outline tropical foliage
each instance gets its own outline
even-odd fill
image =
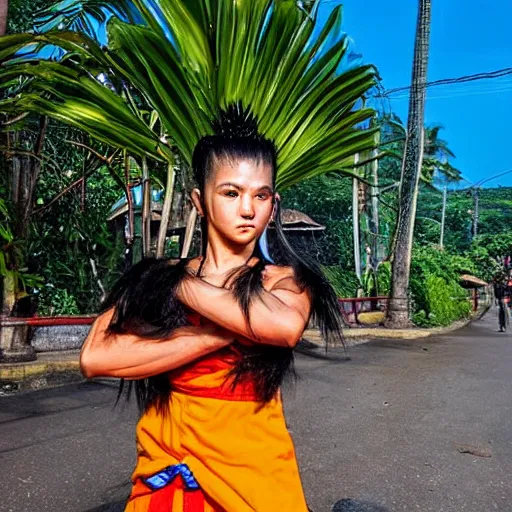
[[[476,270],[471,260],[460,257],[454,258],[449,254],[434,248],[416,248],[413,254],[411,270],[411,292],[414,305],[414,320],[416,324],[423,326],[448,325],[454,321],[468,316],[471,310],[467,292],[460,285],[459,281],[461,273]]]
[[[151,10],[143,0],[118,3],[107,28],[108,44],[105,48],[82,31],[56,30],[41,34],[18,34],[6,37],[0,42],[0,58],[5,61],[0,77],[4,84],[23,79],[24,91],[2,102],[2,108],[10,113],[33,112],[54,118],[83,130],[99,140],[115,147],[125,148],[134,155],[173,162],[175,151],[188,164],[197,139],[211,131],[211,121],[218,110],[236,101],[248,106],[259,119],[262,132],[274,139],[279,149],[278,187],[285,188],[305,178],[330,171],[349,171],[353,166],[355,153],[371,149],[375,143],[373,131],[358,128],[373,115],[371,110],[362,107],[360,100],[374,83],[374,72],[371,66],[356,67],[341,73],[337,72],[347,50],[347,40],[340,32],[341,8],[335,8],[319,35],[314,35],[314,22],[290,0],[241,0],[236,2],[196,0],[192,1],[163,0]],[[58,62],[41,59],[47,46],[61,48],[67,54]],[[89,14],[105,17],[103,6],[112,3],[89,1]],[[122,21],[116,14],[124,18],[142,19],[141,25]],[[26,51],[38,47],[39,54]]]
[[[41,278],[28,272],[28,268],[24,264],[24,253],[23,249],[24,241],[16,238],[10,226],[11,215],[4,200],[0,198],[0,278],[2,279],[3,313],[10,313],[16,302],[18,300],[27,295],[27,289],[30,287],[35,287],[41,284]]]
[[[121,148],[127,159],[135,157],[146,188],[150,178],[157,183],[166,183],[166,205],[170,210],[177,160],[187,167],[190,163],[192,150],[199,137],[211,132],[211,121],[218,110],[239,101],[259,117],[261,130],[276,142],[279,149],[278,187],[283,189],[308,177],[334,170],[343,173],[351,173],[355,153],[371,149],[374,144],[374,131],[363,126],[373,113],[360,101],[375,81],[372,66],[355,67],[341,72],[347,50],[347,39],[340,31],[341,9],[335,8],[320,34],[315,32],[315,10],[305,3],[300,9],[292,0],[241,0],[235,3],[223,0],[162,1],[153,6],[141,0],[110,2],[95,0],[81,1],[63,0],[40,12],[35,22],[36,33],[17,33],[1,39],[0,46],[0,80],[4,93],[1,110],[21,122],[9,123],[8,131],[26,128],[30,113],[49,118],[50,122],[67,124],[105,147]],[[72,248],[88,237],[76,223],[60,224],[60,233]],[[80,278],[80,291],[91,275],[66,265],[63,274]],[[109,159],[105,169],[115,178],[120,192],[127,187],[115,172],[116,160]],[[34,223],[34,234],[56,233]],[[83,310],[85,301],[75,296],[76,308]],[[54,200],[39,194],[43,207]],[[27,29],[26,19],[13,29]],[[96,239],[83,247],[102,246]],[[60,260],[48,258],[45,268]],[[167,168],[167,180],[159,172]],[[38,246],[34,253],[44,254]],[[99,156],[98,149],[90,151]]]
[[[447,142],[439,137],[439,132],[444,128],[440,125],[435,124],[424,127],[424,154],[420,177],[421,183],[432,187],[436,182],[456,182],[461,180],[461,172],[453,166],[452,161],[455,157]],[[406,129],[399,117],[394,114],[386,114],[379,117],[379,122],[381,133],[381,147],[384,151],[381,160],[381,165],[385,179],[396,183],[400,181],[400,172],[405,148],[406,136]]]
[[[391,113],[367,129],[371,111],[361,101],[374,82],[372,67],[344,68],[348,45],[340,30],[341,10],[335,9],[322,31],[313,30],[317,21],[314,2],[243,0],[234,3],[217,0],[161,1],[157,10],[147,9],[145,1],[64,0],[49,7],[36,0],[34,6],[45,6],[35,21],[36,33],[25,33],[32,23],[20,0],[11,0],[11,7],[10,32],[19,32],[0,41],[4,98],[2,108],[11,118],[24,112],[33,114],[8,130],[23,129],[19,137],[27,151],[42,115],[50,117],[41,159],[41,171],[33,196],[35,209],[27,239],[15,239],[12,230],[16,215],[7,199],[0,223],[4,243],[17,262],[8,263],[19,272],[18,290],[35,289],[39,300],[39,314],[72,314],[96,311],[100,298],[123,267],[123,248],[105,223],[109,207],[124,193],[127,181],[139,180],[145,163],[153,183],[163,186],[181,161],[180,177],[187,175],[192,147],[199,136],[211,130],[210,121],[217,110],[238,98],[253,108],[268,135],[277,139],[279,147],[279,181],[285,207],[301,210],[327,229],[310,237],[308,251],[316,255],[340,296],[389,294],[391,264],[386,260],[374,268],[372,262],[364,268],[362,282],[357,279],[354,267],[352,222],[352,182],[342,177],[351,174],[356,151],[362,161],[371,156],[377,129],[380,133],[377,203],[382,257],[389,258],[398,208],[398,186],[406,132],[400,120]],[[436,188],[440,180],[457,180],[461,174],[452,166],[453,156],[448,143],[440,138],[440,125],[427,126],[416,227],[411,284],[415,321],[422,325],[440,325],[467,314],[466,292],[459,286],[458,275],[469,272],[489,281],[501,267],[503,256],[512,253],[512,242],[506,233],[511,222],[512,196],[509,189],[481,190],[479,236],[471,239],[472,199],[467,191],[448,193],[444,253],[439,250],[442,193]],[[365,182],[359,187],[363,260],[365,264],[365,244],[371,244],[369,220],[374,214],[371,163],[356,169]],[[35,273],[46,276],[44,283],[26,281]],[[7,197],[8,186],[1,178],[2,195]]]

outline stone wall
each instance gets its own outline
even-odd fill
[[[50,326],[34,328],[32,335],[31,344],[36,352],[45,352],[69,350],[75,350],[80,349],[91,327],[90,325],[67,325],[63,326]]]

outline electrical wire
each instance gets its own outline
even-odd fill
[[[478,81],[478,80],[495,79],[505,76],[512,75],[512,67],[509,67],[489,72],[479,73],[453,78],[448,78],[427,82],[424,87],[428,88],[442,85],[457,84]],[[375,96],[385,96],[389,97],[395,94],[410,90],[412,86],[404,86],[387,90],[382,90],[376,91]]]

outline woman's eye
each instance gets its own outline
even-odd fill
[[[237,197],[237,192],[233,191],[229,191],[225,193],[226,196],[231,197]]]
[[[266,200],[268,198],[268,194],[264,193],[260,194],[258,194],[257,197],[262,200]]]

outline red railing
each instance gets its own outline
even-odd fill
[[[35,327],[52,326],[75,325],[89,325],[93,323],[97,315],[92,315],[90,316],[68,316],[46,317],[14,317],[0,316],[0,326],[23,326],[25,325]]]

